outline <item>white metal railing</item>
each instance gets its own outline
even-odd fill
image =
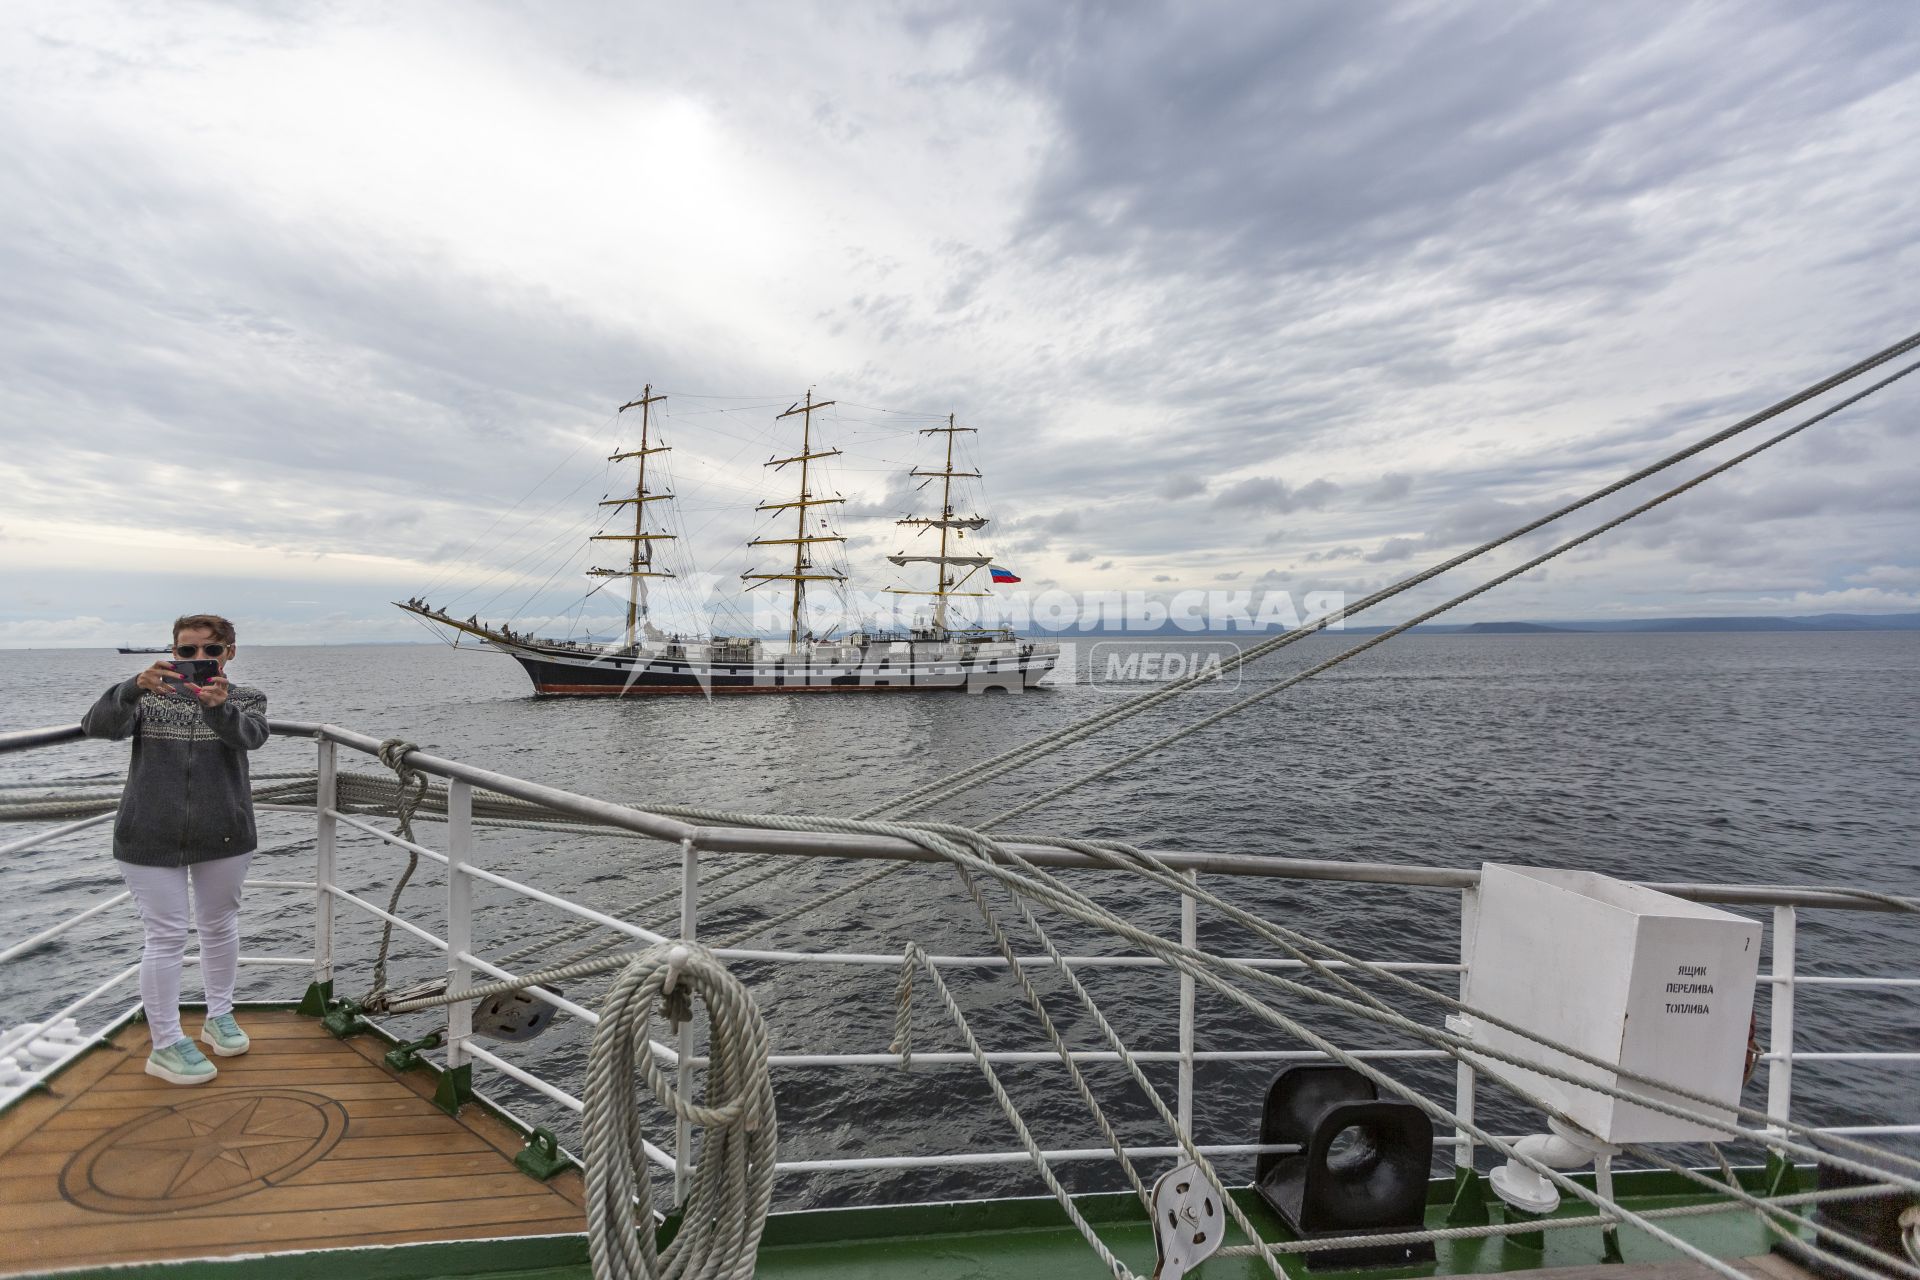
[[[651,945],[665,936],[483,867],[474,843],[473,792],[476,787],[545,805],[569,816],[679,845],[681,903],[679,937],[692,939],[697,929],[698,883],[703,854],[767,852],[799,856],[931,860],[932,854],[899,840],[699,826],[415,752],[408,764],[449,782],[444,853],[338,809],[338,749],[377,754],[379,740],[336,727],[275,721],[275,732],[317,739],[317,773],[312,880],[250,879],[247,885],[313,892],[312,953],[307,956],[241,956],[244,965],[309,968],[316,982],[332,981],[337,910],[343,907],[400,930],[446,957],[448,989],[518,976],[475,951],[473,888],[484,884]],[[1885,910],[1884,905],[1841,893],[1765,886],[1657,884],[1651,887],[1700,901],[1772,908],[1772,930],[1770,1043],[1761,1057],[1768,1073],[1768,1112],[1790,1117],[1795,1063],[1920,1063],[1920,1052],[1801,1049],[1794,1043],[1798,988],[1920,988],[1920,977],[1797,974],[1797,912],[1803,908]],[[1227,855],[1161,854],[1197,886],[1200,874],[1370,883],[1454,890],[1460,900],[1460,952],[1458,961],[1388,961],[1384,967],[1407,973],[1455,974],[1464,985],[1477,896],[1477,871]],[[337,883],[338,841],[342,826],[440,865],[446,872],[446,937],[370,902]],[[1303,1061],[1325,1056],[1313,1050],[1208,1050],[1197,1047],[1193,980],[1183,974],[1179,982],[1177,1047],[1131,1051],[1138,1062],[1178,1064],[1177,1118],[1184,1133],[1193,1135],[1193,1074],[1198,1063]],[[563,1088],[474,1041],[471,1002],[447,1005],[444,1051],[447,1068],[480,1065],[577,1114],[582,1102]],[[797,1160],[775,1166],[782,1174],[1004,1164],[1028,1160],[1024,1150]],[[903,956],[885,952],[816,952],[733,947],[714,952],[724,960],[841,967],[899,966]],[[771,1065],[781,1069],[894,1067],[900,1056],[885,1052],[809,1052],[772,1054]],[[0,965],[127,901],[120,891],[1,951]],[[706,1058],[693,1052],[692,1027],[683,1027],[674,1045],[654,1041],[654,1054],[677,1070],[682,1089]],[[648,1158],[675,1177],[677,1200],[691,1165],[692,1137],[682,1125],[670,1152],[648,1143]],[[127,966],[44,1020],[73,1017],[135,978],[138,965]],[[78,737],[77,731],[44,730],[0,736],[0,752],[43,748]],[[1166,967],[1150,955],[1069,955],[1074,968]],[[0,853],[20,851],[109,820],[107,813],[0,845]],[[1476,1072],[1458,1062],[1453,1109],[1467,1123],[1474,1121]],[[1104,870],[1103,864],[1064,851],[1027,846],[1020,851],[1043,865]],[[1449,1055],[1438,1049],[1367,1048],[1355,1055],[1374,1060],[1439,1060]],[[930,958],[941,967],[991,970],[1009,963],[999,955],[938,955]],[[536,986],[528,994],[592,1026],[600,1020],[592,1010]],[[1055,1062],[1055,1052],[1008,1048],[985,1053],[996,1064]],[[972,1066],[970,1052],[915,1052],[913,1062],[927,1066]],[[1190,946],[1197,940],[1197,899],[1181,894],[1180,938]],[[1920,1123],[1836,1127],[1832,1132],[1860,1135],[1920,1133]],[[1461,1130],[1435,1140],[1454,1147],[1458,1164],[1471,1168],[1475,1143]],[[1077,1160],[1111,1155],[1109,1148],[1050,1150],[1048,1159]],[[1222,1156],[1259,1153],[1257,1144],[1202,1144],[1200,1150]],[[1111,1050],[1074,1050],[1069,1056],[1081,1064],[1119,1061]],[[1249,956],[1244,962],[1266,969],[1301,969],[1301,961]],[[32,1036],[0,1031],[0,1058],[18,1050]],[[1176,1147],[1127,1147],[1138,1159],[1173,1154]],[[1045,956],[1016,956],[1020,966],[1051,966]],[[13,1096],[0,1087],[0,1106]]]

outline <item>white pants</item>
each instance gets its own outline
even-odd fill
[[[189,886],[200,939],[200,966],[209,1017],[232,1013],[239,947],[239,907],[243,884],[252,853],[196,863],[186,867],[150,867],[121,862],[119,868],[135,900],[145,932],[140,969],[140,995],[155,1049],[164,1048],[183,1038],[179,1009],[182,970],[189,920]]]

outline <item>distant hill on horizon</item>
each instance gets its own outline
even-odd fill
[[[1657,632],[1686,631],[1819,631],[1920,630],[1920,613],[1873,615],[1869,614],[1827,613],[1793,617],[1757,616],[1660,618],[1552,623],[1547,626],[1559,630]]]

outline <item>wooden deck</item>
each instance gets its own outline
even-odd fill
[[[476,1105],[452,1119],[431,1104],[433,1078],[424,1069],[397,1075],[380,1060],[388,1044],[368,1035],[336,1042],[315,1021],[286,1011],[241,1013],[253,1043],[248,1055],[215,1060],[221,1074],[207,1086],[179,1087],[145,1075],[146,1024],[132,1023],[53,1080],[50,1093],[32,1095],[0,1116],[0,1275],[128,1262],[389,1244],[584,1232],[581,1178],[571,1170],[542,1185],[512,1166],[522,1136]],[[189,1035],[198,1033],[199,1017],[188,1014]]]
[[[146,1028],[133,1023],[0,1117],[0,1276],[180,1259],[577,1233],[585,1230],[581,1179],[571,1170],[542,1185],[511,1165],[523,1139],[510,1127],[475,1105],[455,1120],[432,1106],[429,1072],[394,1073],[380,1060],[388,1043],[371,1035],[336,1042],[315,1021],[285,1011],[242,1013],[254,1047],[246,1056],[218,1060],[220,1077],[208,1086],[176,1087],[144,1075]],[[984,1204],[837,1211],[810,1225],[802,1213],[772,1225],[759,1268],[764,1277],[870,1279],[1099,1276],[1107,1273],[1071,1227],[1053,1223],[1051,1202],[1002,1201]],[[1713,1280],[1710,1270],[1684,1260],[1516,1269],[1518,1258],[1479,1244],[1440,1272],[1521,1280]],[[1145,1222],[1101,1223],[1109,1245],[1149,1268],[1154,1250]],[[1778,1257],[1760,1256],[1735,1264],[1755,1280],[1813,1280]],[[1220,1277],[1266,1275],[1256,1260],[1210,1263]],[[998,1223],[994,1216],[1038,1204],[1036,1220]],[[542,1264],[541,1276],[581,1276],[584,1266]],[[1742,1252],[1765,1248],[1765,1234],[1756,1226]],[[497,1257],[488,1265],[463,1265],[458,1274],[502,1269]],[[854,1228],[872,1216],[871,1235]],[[343,1258],[336,1274],[354,1273]]]

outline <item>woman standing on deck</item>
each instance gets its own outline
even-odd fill
[[[140,969],[141,998],[153,1045],[145,1072],[176,1084],[202,1084],[217,1075],[217,1068],[182,1031],[178,999],[190,911],[198,926],[207,1015],[199,1038],[221,1057],[243,1054],[250,1044],[233,1015],[242,886],[256,839],[247,754],[268,740],[264,693],[228,683],[223,670],[235,652],[235,628],[226,618],[205,614],[180,617],[173,626],[173,658],[184,661],[213,660],[217,672],[196,685],[165,659],[107,690],[81,720],[87,737],[135,740],[128,777],[114,829],[114,855],[138,907],[145,934]]]

